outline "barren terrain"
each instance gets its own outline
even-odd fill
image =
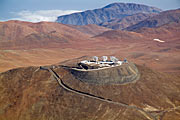
[[[123,85],[103,85],[89,84],[75,79],[69,71],[61,67],[56,66],[58,67],[54,69],[55,73],[53,75],[50,71],[41,69],[37,67],[31,67],[14,69],[0,74],[0,119],[7,120],[26,120],[33,119],[46,120],[51,119],[56,120],[60,119],[65,120],[85,120],[83,119],[112,120],[118,119],[127,120],[132,120],[136,119],[141,120],[157,120],[167,120],[171,119],[178,120],[180,116],[179,117],[180,103],[180,97],[179,82],[180,76],[175,74],[171,75],[157,72],[142,66],[138,66],[138,69],[141,74],[141,78],[135,82]],[[59,86],[58,82],[55,79],[59,75],[64,85]],[[79,94],[79,92],[87,93],[87,95]],[[77,91],[72,93],[72,89]],[[94,97],[88,97],[92,95]]]
[[[160,71],[169,72],[180,72],[180,52],[179,45],[180,47],[179,38],[180,38],[179,34],[180,24],[178,23],[174,23],[166,25],[156,28],[143,28],[137,31],[133,32],[124,31],[118,30],[110,30],[106,28],[97,26],[78,27],[54,23],[43,22],[39,23],[33,23],[17,21],[11,21],[7,22],[0,22],[0,29],[1,33],[0,38],[0,71],[2,72],[13,68],[27,66],[31,66],[48,65],[60,62],[66,60],[83,56],[93,56],[112,55],[116,56],[121,59],[127,58],[129,60],[133,62],[147,66]],[[165,41],[164,43],[159,42],[153,40],[158,39]],[[96,32],[89,32],[94,30]]]
[[[67,25],[54,22],[41,22],[35,23],[20,21],[12,21],[0,22],[0,120],[93,120],[179,120],[180,116],[180,24],[179,17],[180,9],[161,12],[158,8],[135,4],[113,3],[101,9],[90,10],[61,17],[57,20],[66,19],[65,23],[75,23],[83,26],[71,25]],[[132,61],[136,72],[132,72],[132,68],[126,65],[126,70],[123,66],[104,68],[99,71],[87,72],[89,76],[77,77],[80,74],[74,74],[70,68],[82,60],[91,59],[94,56],[115,56],[121,60],[127,59],[129,65]],[[116,82],[122,77],[123,79],[130,73],[137,78],[125,83]],[[103,22],[107,28],[95,25]],[[115,80],[115,82],[107,82],[104,84],[106,80],[111,81]],[[124,30],[112,30],[119,28]],[[87,70],[81,70],[82,74]],[[144,13],[154,13],[152,14],[141,14]],[[107,78],[113,76],[112,79]],[[87,81],[83,79],[87,77]]]

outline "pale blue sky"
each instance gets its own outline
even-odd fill
[[[180,0],[0,0],[0,20],[15,19],[21,19],[25,13],[26,17],[28,15],[33,15],[37,17],[37,12],[39,16],[39,12],[37,11],[41,11],[40,14],[41,15],[43,14],[44,16],[49,15],[44,13],[46,9],[47,10],[48,10],[48,13],[52,15],[53,10],[56,10],[56,17],[58,13],[59,15],[64,14],[71,13],[74,11],[68,11],[71,10],[75,10],[74,12],[78,11],[82,11],[90,9],[100,8],[105,6],[108,4],[116,2],[136,3],[138,3],[156,7],[160,8],[164,10],[175,9],[180,8]],[[66,10],[65,13],[64,12],[63,14],[64,10]],[[52,10],[51,13],[49,10]],[[50,18],[53,19],[55,18]]]

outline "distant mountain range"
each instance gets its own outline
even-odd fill
[[[176,23],[180,22],[180,9],[176,9],[178,10],[172,10],[164,11],[155,16],[149,18],[134,25],[130,26],[127,28],[125,29],[127,30],[131,30],[129,31],[136,30],[137,30],[143,27],[154,28],[154,27],[158,27],[163,25],[168,24],[172,22],[176,22]]]
[[[157,8],[144,5],[137,4],[131,3],[114,3],[112,4],[111,4],[99,9],[89,10],[88,10],[84,12],[74,13],[69,15],[59,16],[56,21],[56,22],[65,24],[80,25],[95,24],[100,25],[104,25],[104,23],[111,21],[113,21],[117,19],[117,21],[119,21],[124,18],[136,14],[137,17],[138,13],[142,13],[137,21],[144,20],[148,16],[147,14],[157,13],[161,12],[161,10]],[[142,17],[142,14],[143,14],[144,17]]]

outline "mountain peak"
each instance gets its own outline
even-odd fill
[[[115,2],[117,3],[113,3],[106,6],[103,8],[109,8],[118,7],[122,9],[123,9],[127,8],[136,10],[141,9],[142,10],[146,8],[146,9],[150,9],[149,10],[148,12],[159,13],[161,10],[162,12],[162,10],[158,8],[145,5],[141,4],[131,3],[125,3]]]
[[[124,17],[139,13],[157,13],[161,12],[161,10],[157,8],[144,5],[131,3],[113,3],[101,8],[92,10],[88,10],[83,12],[70,14],[70,15],[59,16],[57,20],[58,23],[68,24],[79,25],[96,24],[98,24],[109,21],[110,20],[119,18],[120,19],[124,18]]]

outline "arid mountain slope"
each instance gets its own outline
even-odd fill
[[[90,48],[94,48],[91,46],[96,46],[95,43],[99,41],[93,39],[89,40],[93,33],[89,34],[86,34],[77,29],[63,24],[46,22],[34,23],[19,21],[9,21],[7,22],[0,22],[0,72],[3,71],[18,67],[26,66],[51,64],[68,59],[75,57],[79,57],[85,54],[85,51],[81,51],[82,48],[86,49]],[[91,28],[93,29],[100,28],[94,32],[99,33],[106,31],[102,27],[93,26],[92,24],[92,27],[87,27],[87,31],[91,31]],[[86,31],[85,29],[84,32],[86,32]]]
[[[87,25],[80,26],[76,25],[68,25],[71,27],[78,30],[83,33],[88,34],[92,36],[94,36],[102,33],[106,31],[111,30],[110,28],[105,28],[107,27],[99,26],[94,24],[91,24]]]
[[[97,38],[101,38],[108,39],[111,41],[121,42],[125,43],[128,42],[132,42],[134,41],[135,43],[135,39],[137,41],[141,41],[144,36],[141,35],[141,34],[134,32],[125,31],[119,30],[109,30],[111,31],[107,31],[103,33],[93,37]]]
[[[122,18],[123,19],[116,18],[118,19],[113,19],[109,21],[105,22],[101,24],[98,25],[103,26],[108,28],[117,29],[124,29],[128,27],[136,24],[139,23],[139,22],[151,17],[157,14],[153,13],[149,14],[142,13],[138,13],[136,14]]]
[[[178,39],[180,37],[179,33],[180,29],[180,22],[176,23],[177,22],[171,22],[171,23],[163,25],[159,27],[153,28],[142,28],[135,31],[133,31],[141,34],[145,36],[148,36],[152,38],[157,38],[165,40],[168,42],[168,41],[172,41],[172,39]]]
[[[179,18],[180,14],[180,9],[176,9],[178,10],[172,10],[164,11],[160,13],[157,15],[145,20],[138,23],[127,28],[126,29],[126,30],[130,30],[131,31],[139,29],[143,27],[147,27],[152,28],[161,26],[172,22],[176,22],[176,23],[180,22],[180,16]]]
[[[113,3],[99,9],[89,10],[83,12],[75,13],[68,15],[60,16],[57,18],[57,22],[65,24],[80,25],[94,24],[98,24],[109,21],[113,19],[121,18],[121,19],[127,16],[139,13],[159,13],[161,10],[157,8],[153,7],[151,7],[144,5],[137,4],[131,3]]]
[[[113,120],[117,119],[122,120],[130,120],[136,119],[140,120],[149,119],[146,115],[134,109],[129,109],[125,107],[116,105],[91,98],[83,96],[70,92],[59,86],[57,82],[49,72],[45,70],[41,70],[37,67],[29,67],[27,68],[20,68],[8,71],[0,74],[0,119],[5,120],[27,120],[32,119],[47,120],[51,119],[56,120],[60,119],[63,120],[82,120],[86,119],[109,120]],[[84,83],[77,80],[65,69],[61,67],[54,69],[57,74],[60,75],[64,83],[71,88],[98,96],[108,99],[112,101],[119,102],[131,106],[136,106],[148,112],[154,116],[158,119],[166,120],[167,119],[174,119],[174,120],[179,118],[180,94],[179,85],[180,87],[180,76],[173,74],[174,75],[165,74],[154,71],[142,66],[137,66],[141,74],[141,78],[137,82],[124,85],[96,85]]]
[[[80,43],[79,41],[83,42],[84,41],[88,42],[87,38],[90,37],[86,34],[83,34],[83,33],[77,30],[65,25],[57,23],[44,22],[36,23],[25,22],[17,21],[10,21],[6,22],[1,22],[0,25],[0,49],[25,49],[44,48],[50,48],[61,47],[61,48],[70,46],[79,42]]]

